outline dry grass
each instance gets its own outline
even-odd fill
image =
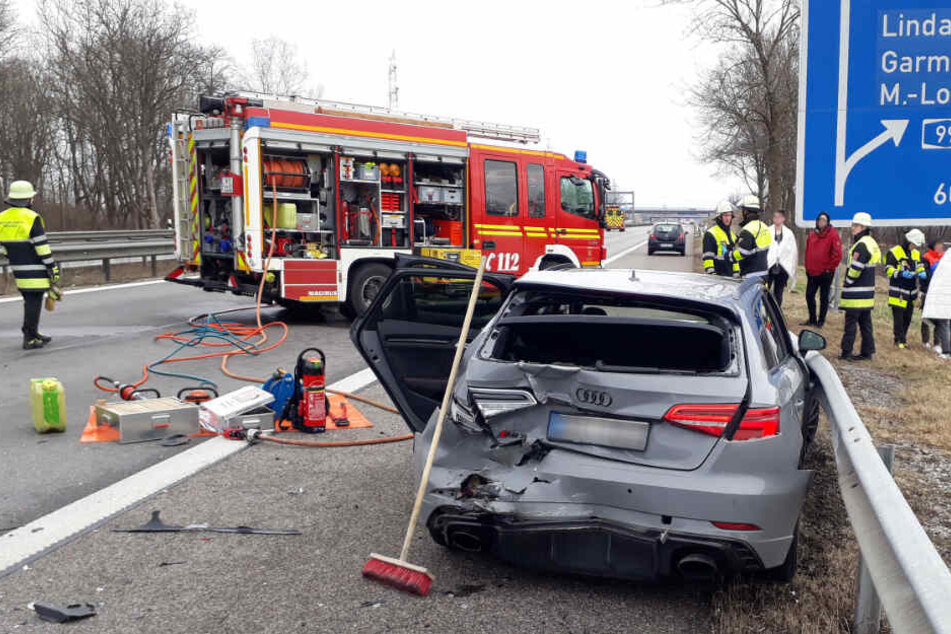
[[[894,347],[892,341],[892,314],[887,302],[887,282],[880,276],[877,282],[878,292],[873,317],[877,352],[872,362],[858,364],[857,369],[875,378],[888,403],[884,405],[874,398],[852,395],[855,405],[876,441],[891,443],[906,442],[933,447],[951,452],[951,415],[949,411],[947,393],[951,388],[951,365],[922,346],[920,334],[920,310],[916,310],[908,336],[910,347],[903,350]],[[830,310],[823,333],[830,345],[824,353],[839,370],[846,388],[851,392],[856,380],[852,364],[838,360],[844,321],[843,313]],[[789,327],[796,333],[800,330],[798,324],[808,317],[804,295],[805,275],[802,271],[796,294],[786,294],[784,309]]]
[[[814,479],[804,505],[800,526],[799,561],[797,576],[791,584],[748,582],[731,584],[716,591],[712,597],[713,613],[712,631],[717,634],[824,634],[832,632],[849,632],[854,603],[856,565],[858,549],[850,528],[845,510],[838,497],[836,472],[827,425],[823,427],[805,467],[814,470]]]
[[[844,318],[841,312],[830,311],[823,332],[830,346],[824,353],[836,367],[858,411],[876,441],[899,445],[894,477],[946,562],[951,558],[951,533],[948,529],[949,503],[947,475],[951,469],[951,417],[948,410],[948,393],[951,388],[951,365],[921,346],[919,311],[907,336],[912,347],[902,351],[892,346],[892,316],[887,304],[887,285],[881,277],[873,319],[878,352],[873,362],[853,363],[838,361]],[[720,590],[713,595],[714,618],[712,630],[717,633],[851,633],[858,551],[839,493],[827,425],[825,421],[807,468],[815,469],[815,477],[803,510],[800,528],[800,559],[797,577],[789,586],[766,584],[734,584]],[[796,333],[807,316],[804,293],[806,275],[802,272],[797,292],[785,295],[784,310],[789,327]]]

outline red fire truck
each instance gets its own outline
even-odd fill
[[[262,274],[266,276],[264,300],[286,304],[298,302],[339,302],[351,314],[363,313],[388,275],[396,253],[414,253],[477,265],[481,254],[487,255],[488,270],[522,274],[530,268],[570,264],[579,267],[598,267],[605,256],[603,234],[606,175],[587,165],[581,152],[572,160],[563,155],[531,147],[539,141],[537,129],[431,117],[327,101],[276,97],[251,93],[232,93],[200,98],[200,113],[176,113],[169,126],[173,175],[176,251],[181,264],[167,279],[211,290],[256,295]],[[268,270],[264,270],[269,252],[273,255]]]

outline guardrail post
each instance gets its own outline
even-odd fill
[[[156,255],[152,255],[150,259],[151,261],[151,273],[152,277],[156,277],[157,275],[157,257]]]
[[[882,605],[868,569],[860,554],[859,566],[858,589],[854,619],[855,630],[856,634],[878,634],[881,629],[881,619]],[[877,448],[890,474],[894,460],[895,450],[895,445],[885,445]]]
[[[105,281],[111,281],[111,260],[108,258],[103,258],[103,269]]]

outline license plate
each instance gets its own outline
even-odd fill
[[[673,243],[665,242],[667,243],[662,243],[662,245],[660,246],[667,247],[672,247],[673,245]]]
[[[641,421],[563,414],[554,412],[550,414],[547,436],[550,441],[578,444],[585,444],[640,451],[646,448],[651,423]]]

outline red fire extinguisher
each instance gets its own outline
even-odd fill
[[[327,400],[325,389],[325,380],[326,362],[324,353],[318,348],[309,348],[301,352],[298,358],[296,369],[298,388],[300,390],[295,427],[300,431],[308,433],[321,433],[326,431],[326,418],[328,413]]]

